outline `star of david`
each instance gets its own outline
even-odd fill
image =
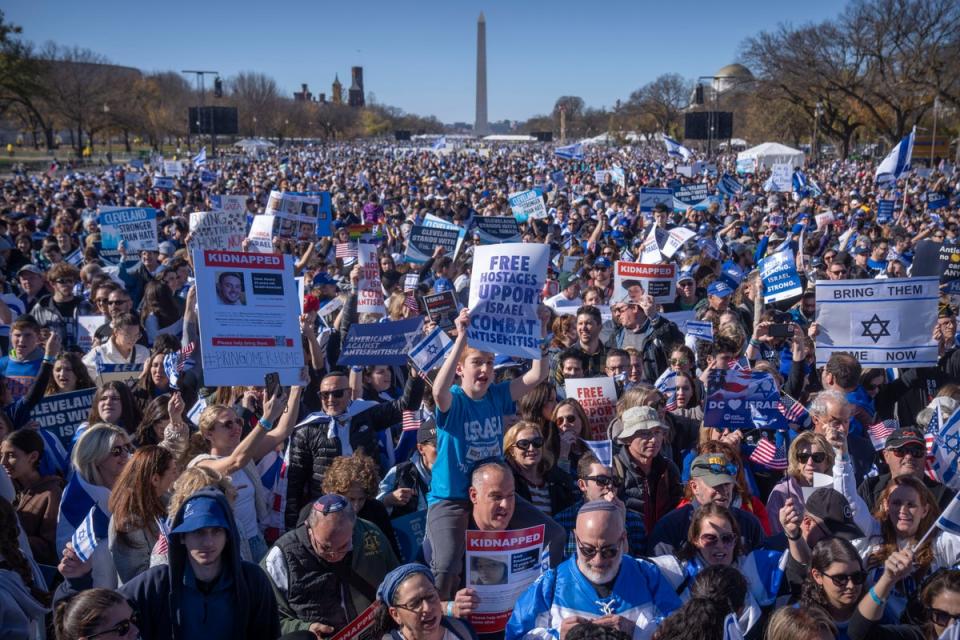
[[[427,353],[432,356],[432,355],[436,355],[439,351],[439,347],[435,344],[432,344],[426,347],[426,349]]]
[[[891,335],[888,328],[890,320],[881,320],[875,312],[871,319],[866,321],[861,321],[863,328],[862,337],[868,337],[872,339],[875,344],[883,337]],[[875,325],[877,328],[873,329]]]
[[[960,454],[960,433],[952,433],[944,437],[938,438],[939,444],[949,451],[951,453],[956,454]]]

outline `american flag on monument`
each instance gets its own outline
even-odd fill
[[[773,442],[763,437],[756,446],[749,458],[753,462],[767,467],[774,470],[785,470],[788,466],[786,451],[783,446],[777,447]]]
[[[335,255],[337,259],[358,258],[358,247],[355,243],[347,243],[337,243],[336,248]]]

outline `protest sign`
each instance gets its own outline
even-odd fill
[[[562,256],[561,266],[560,268],[561,272],[567,272],[574,273],[579,271],[582,261],[582,256],[566,256]]]
[[[756,172],[756,160],[753,158],[748,158],[740,159],[738,158],[736,162],[736,174],[750,174]]]
[[[274,232],[274,228],[277,223],[276,216],[270,215],[257,215],[253,218],[247,238],[250,240],[249,251],[259,253],[272,253],[275,249],[273,244]]]
[[[426,522],[427,510],[421,510],[392,519],[391,523],[399,545],[403,562],[415,562],[421,550],[426,531]],[[417,500],[418,498],[415,494],[410,500]]]
[[[292,261],[287,255],[204,250],[193,252],[202,347],[204,383],[210,386],[262,385],[265,374],[278,371],[282,385],[301,385],[304,363],[298,318],[299,305]]]
[[[161,190],[172,190],[175,186],[173,177],[159,176],[154,176],[152,180],[152,185],[154,189]]]
[[[487,245],[475,247],[469,296],[470,324],[468,331],[468,344],[476,349],[522,358],[540,359],[542,331],[538,310],[541,290],[545,281],[550,249],[545,245],[531,243]]]
[[[615,381],[610,377],[595,377],[570,379],[565,380],[564,388],[567,398],[578,400],[588,418],[591,440],[607,439],[607,429],[610,422],[615,416],[617,399]]]
[[[696,232],[690,229],[683,227],[675,227],[667,232],[667,238],[661,249],[662,254],[668,258],[672,258],[678,249],[691,239],[696,236]]]
[[[117,381],[132,387],[138,380],[143,369],[144,364],[128,363],[115,364],[111,363],[103,363],[98,366],[95,382],[96,381],[100,387],[107,383]]]
[[[566,182],[564,174],[562,170],[558,170],[550,173],[550,179],[558,188],[562,188],[566,186]]]
[[[88,352],[94,345],[94,338],[96,330],[107,322],[106,316],[98,315],[93,315],[89,316],[78,316],[77,333],[78,345],[84,353]]]
[[[178,177],[182,176],[183,172],[183,166],[181,161],[177,160],[162,160],[162,170],[164,175]]]
[[[306,222],[309,222],[309,217],[314,213],[309,206],[316,205],[315,216],[315,233],[317,237],[330,237],[333,235],[332,218],[332,200],[330,192],[324,191],[308,191],[306,192],[296,192],[292,194],[298,196],[308,199],[305,207],[301,206],[300,216],[307,218]]]
[[[330,640],[377,640],[373,635],[377,618],[377,613],[379,609],[378,602],[374,601],[356,617],[334,635]]]
[[[73,441],[77,428],[88,419],[92,404],[95,387],[76,391],[45,396],[37,404],[30,413],[31,420],[37,421],[41,429],[47,431],[56,437],[67,451],[71,450]]]
[[[357,294],[357,313],[384,313],[384,303],[379,264],[377,257],[377,248],[374,244],[360,243],[358,251],[358,260],[360,268],[360,277]]]
[[[246,214],[246,202],[249,196],[245,195],[211,195],[209,198],[212,211],[237,212]]]
[[[754,428],[773,429],[785,429],[787,425],[783,416],[779,409],[780,395],[777,384],[772,375],[761,372],[750,372],[734,369],[716,369],[710,371],[708,378],[704,426],[733,430],[746,430]]]
[[[189,221],[190,239],[189,245],[191,249],[214,249],[238,251],[242,249],[242,243],[246,236],[246,215],[244,211],[229,211],[191,212]]]
[[[112,262],[118,261],[120,257],[118,248],[121,240],[127,253],[134,256],[142,250],[158,251],[157,220],[157,210],[149,208],[99,207],[99,221],[101,236],[101,256]]]
[[[641,246],[640,262],[646,264],[657,264],[663,261],[663,257],[660,248],[666,244],[668,237],[667,231],[658,226],[654,226],[650,230]]]
[[[932,337],[937,318],[939,290],[939,278],[931,276],[899,279],[820,281],[816,282],[816,321],[820,328],[816,338],[817,366],[824,366],[833,352],[848,352],[855,356],[863,367],[898,367],[903,368],[936,366],[938,359],[938,344]]]
[[[776,302],[793,298],[802,294],[803,290],[802,283],[799,276],[793,251],[789,248],[763,258],[759,265],[765,303]]]
[[[783,192],[791,192],[793,189],[793,167],[789,164],[774,164],[771,168],[771,175],[765,187],[768,191]]]
[[[675,298],[676,270],[676,265],[672,263],[666,264],[647,264],[618,261],[615,264],[613,301],[618,302],[629,301],[633,303],[639,303],[643,295],[647,294],[652,296],[655,302],[673,302]]]
[[[405,365],[409,354],[415,343],[423,323],[423,317],[415,317],[402,320],[362,324],[356,323],[351,325],[346,339],[342,347],[338,365],[342,366]]]
[[[708,185],[704,183],[699,184],[693,184],[681,185],[674,189],[674,209],[684,210],[689,207],[693,207],[699,204],[706,199],[709,195]]]
[[[326,326],[331,327],[332,323],[328,319],[331,314],[343,307],[343,300],[338,296],[328,301],[317,310],[317,315]]]
[[[929,192],[926,194],[927,210],[932,211],[947,207],[949,203],[948,197],[946,195],[936,192]]]
[[[541,555],[544,545],[544,524],[525,529],[500,531],[466,530],[466,586],[476,591],[479,598],[479,603],[470,617],[470,623],[479,634],[503,632],[520,595],[541,575]]]
[[[877,216],[876,220],[878,224],[887,224],[892,220],[896,204],[895,200],[886,199],[877,201]]]
[[[832,211],[828,211],[816,215],[815,220],[818,230],[824,230],[828,225],[832,224],[835,220],[835,216]]]
[[[474,218],[474,223],[480,239],[483,244],[494,244],[504,242],[519,242],[521,239],[519,228],[516,218],[512,217],[498,216],[478,216]]]
[[[448,290],[438,293],[425,295],[421,297],[428,315],[431,320],[443,329],[451,329],[454,325],[454,320],[459,312],[457,302],[453,291]]]
[[[657,188],[643,187],[639,189],[640,209],[641,212],[652,212],[655,206],[659,204],[663,204],[669,208],[673,208],[673,190],[668,188]]]
[[[274,216],[279,223],[274,225],[274,236],[283,239],[293,239],[299,241],[309,241],[315,239],[318,234],[318,222],[321,200],[319,196],[275,191],[271,191],[265,210],[265,214]]]
[[[939,243],[929,240],[923,240],[916,245],[911,274],[913,276],[929,276],[938,275],[944,293],[960,293],[960,247]]]
[[[447,228],[430,227],[421,225],[414,225],[411,230],[408,238],[407,247],[403,261],[418,264],[423,264],[432,258],[434,250],[438,246],[443,247],[446,256],[454,259],[460,243],[459,231]]]
[[[535,190],[527,190],[510,194],[508,201],[515,218],[520,223],[526,222],[530,218],[538,219],[547,217],[547,213],[544,201]]]

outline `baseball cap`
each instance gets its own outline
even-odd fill
[[[734,483],[737,470],[737,466],[729,461],[724,453],[708,453],[696,457],[691,464],[690,477],[702,480],[710,487],[716,487],[725,484]]]
[[[910,428],[898,428],[893,431],[886,441],[885,445],[885,449],[897,449],[904,446],[912,444],[926,447],[924,436],[918,430]]]
[[[711,295],[721,297],[726,297],[732,294],[733,291],[728,284],[718,279],[709,285],[707,291],[708,295]]]
[[[211,527],[230,529],[230,524],[219,501],[215,498],[210,496],[200,496],[189,500],[183,508],[183,519],[180,525],[173,529],[170,533],[184,534]]]
[[[813,492],[807,499],[804,506],[806,514],[811,516],[829,533],[830,537],[837,537],[851,541],[864,537],[864,533],[857,525],[853,519],[852,510],[847,500],[842,494],[831,487],[821,487]]]
[[[174,244],[168,241],[159,243],[158,247],[160,255],[164,255],[169,256],[175,254],[176,248]]]
[[[430,442],[434,442],[435,444],[437,438],[435,421],[431,418],[423,421],[417,431],[417,444],[422,444]]]
[[[27,272],[42,276],[46,273],[37,266],[33,264],[27,264],[18,269],[17,276],[24,272]]]
[[[625,411],[621,417],[621,421],[623,428],[618,438],[622,442],[630,439],[640,432],[658,428],[669,430],[669,426],[662,421],[657,411],[651,407],[639,406],[641,407],[633,407]]]
[[[594,267],[612,268],[612,263],[607,257],[601,256],[594,261]]]
[[[326,285],[332,285],[336,286],[338,283],[327,272],[321,272],[314,276],[311,284],[315,287]]]
[[[694,279],[693,271],[689,269],[684,269],[679,272],[677,280],[678,283],[689,280],[693,281]]]
[[[560,289],[562,290],[567,288],[580,281],[580,277],[578,274],[570,272],[564,272],[560,274],[559,279]]]

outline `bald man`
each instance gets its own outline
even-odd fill
[[[681,601],[653,563],[626,555],[625,512],[620,504],[603,500],[584,503],[578,515],[574,532],[577,550],[576,557],[566,559],[557,569],[550,569],[521,596],[507,625],[505,640],[532,640],[559,635],[559,640],[565,640],[567,633],[579,624],[588,621],[620,630],[635,640],[645,640],[651,637],[660,621],[680,606]]]

